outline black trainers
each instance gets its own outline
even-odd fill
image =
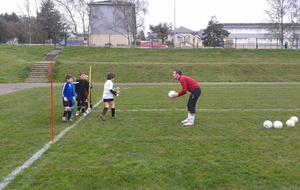
[[[103,120],[101,121],[106,121],[105,115],[104,117],[101,113],[100,118]]]

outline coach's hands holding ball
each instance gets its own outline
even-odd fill
[[[178,97],[178,93],[172,90],[170,92],[169,90],[168,96],[173,99],[174,98]]]
[[[174,98],[178,97],[178,93],[176,91],[172,96],[172,98]]]

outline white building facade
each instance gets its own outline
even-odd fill
[[[273,26],[271,24],[259,23],[223,23],[223,29],[231,33],[226,40],[225,44],[225,48],[234,48],[257,49],[274,49],[289,48],[293,48],[298,49],[298,37],[295,37],[294,32],[298,30],[292,30],[285,34],[284,46],[281,45],[280,39],[273,37],[272,38],[268,29]]]

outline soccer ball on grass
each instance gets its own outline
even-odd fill
[[[293,120],[296,124],[298,122],[298,118],[296,116],[293,116],[289,119]]]
[[[283,125],[281,121],[275,121],[273,124],[274,128],[279,129],[280,129],[284,126]]]
[[[295,127],[295,123],[294,120],[293,120],[290,119],[286,121],[286,124],[287,126],[292,128]]]
[[[271,121],[267,120],[263,123],[263,127],[269,129],[273,127],[273,123]]]

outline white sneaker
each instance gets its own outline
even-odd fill
[[[78,116],[80,113],[80,111],[77,111],[75,115]]]
[[[194,125],[194,123],[190,121],[187,122],[182,125],[188,126],[193,125]]]
[[[66,117],[62,117],[62,122],[66,122],[67,121]]]
[[[83,116],[87,116],[87,112],[86,114],[84,111]]]
[[[190,120],[188,118],[182,121],[180,122],[185,123],[186,123]]]

